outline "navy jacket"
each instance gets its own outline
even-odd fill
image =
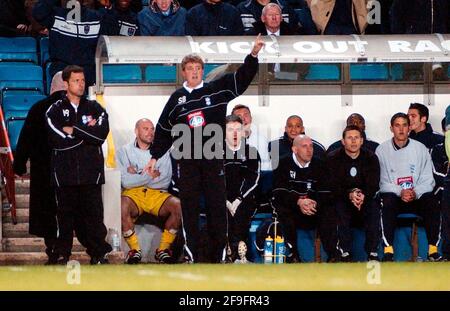
[[[143,9],[138,15],[138,21],[140,29],[140,34],[143,36],[183,36],[185,32],[186,9],[179,6],[178,2],[174,1],[171,6],[170,12],[168,16],[163,15],[157,6],[155,1],[153,1],[150,6]]]
[[[235,36],[243,34],[243,28],[239,12],[235,7],[227,3],[210,4],[205,1],[205,2],[195,6],[188,11],[186,19],[186,35],[197,36]]]
[[[409,137],[420,142],[426,146],[430,152],[433,147],[444,142],[445,139],[443,135],[439,133],[433,131],[433,130],[432,126],[428,123],[427,122],[425,130],[422,131],[417,133],[413,131],[409,132]]]
[[[52,179],[56,187],[68,186],[104,184],[104,159],[102,149],[102,145],[108,135],[109,129],[108,116],[105,110],[95,101],[86,100],[83,96],[76,111],[66,96],[64,98],[55,102],[46,112],[47,124],[52,152],[51,166],[52,170]],[[62,130],[67,126],[73,127],[73,132],[70,136]],[[98,121],[92,127],[87,124],[94,119]]]
[[[35,6],[33,10],[33,16],[37,22],[49,29],[49,52],[51,61],[60,61],[67,64],[72,64],[82,66],[95,64],[95,55],[97,43],[99,35],[105,34],[105,35],[117,33],[117,24],[111,16],[103,11],[96,11],[81,6],[80,22],[71,22],[72,15],[68,13],[72,10],[58,6],[60,0],[40,0]]]

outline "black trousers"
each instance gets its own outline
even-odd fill
[[[440,215],[440,207],[434,195],[430,192],[424,194],[418,199],[408,203],[403,202],[400,197],[393,193],[381,193],[382,205],[382,221],[381,225],[382,233],[382,238],[384,246],[389,246],[393,245],[394,236],[397,220],[397,215],[404,213],[413,213],[422,217],[428,241],[428,244],[435,245],[438,243],[439,239]]]
[[[198,259],[198,247],[200,239],[205,237],[200,236],[199,225],[200,206],[199,203],[202,193],[205,200],[205,210],[207,221],[207,231],[211,244],[209,248],[214,258],[214,262],[222,262],[225,258],[225,249],[227,241],[227,219],[226,196],[223,160],[211,159],[213,160],[199,159],[182,159],[177,161],[178,178],[179,188],[179,195],[182,211],[182,224],[185,236],[185,251],[187,256],[195,263]]]
[[[256,208],[256,204],[254,198],[247,198],[238,207],[234,216],[228,211],[228,241],[232,252],[232,256],[233,260],[237,259],[237,255],[238,245],[240,241],[244,241],[248,245],[249,233],[251,221],[251,218],[254,213]]]
[[[92,257],[100,258],[112,250],[111,246],[105,241],[107,231],[103,221],[103,206],[101,192],[101,185],[82,185],[78,186],[65,186],[56,188],[57,202],[57,215],[59,234],[56,242],[55,253],[63,256],[70,257],[73,243],[73,231],[75,230],[78,239],[83,246],[86,247],[86,252]]]
[[[310,216],[302,214],[298,205],[291,206],[277,205],[277,211],[285,239],[292,245],[292,250],[296,256],[298,254],[297,241],[297,229],[310,230],[317,229],[322,244],[326,252],[329,257],[336,257],[337,233],[337,228],[336,215],[334,206],[323,205],[319,203],[317,207],[317,211],[316,215]]]
[[[377,252],[378,246],[380,239],[380,205],[378,200],[374,199],[369,200],[366,200],[359,211],[349,200],[345,201],[338,201],[336,204],[336,209],[338,229],[338,240],[339,238],[338,247],[343,252],[351,252],[352,244],[352,238],[351,227],[364,228],[366,234],[365,249],[368,254],[371,252]]]

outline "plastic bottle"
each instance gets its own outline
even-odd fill
[[[285,261],[285,247],[284,238],[280,236],[277,236],[275,240],[275,261],[277,264],[284,263]]]
[[[108,240],[111,245],[113,251],[119,251],[120,249],[120,237],[118,233],[115,229],[111,228],[109,228],[108,231],[108,236],[109,236]]]
[[[273,238],[269,236],[267,236],[265,240],[264,247],[264,263],[270,264],[273,263],[273,258],[274,242]]]

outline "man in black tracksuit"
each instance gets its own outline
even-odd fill
[[[225,125],[225,116],[228,102],[240,95],[247,89],[258,69],[257,55],[264,44],[263,40],[258,36],[250,55],[245,58],[244,63],[235,73],[226,75],[209,83],[204,83],[202,79],[203,71],[203,62],[201,58],[195,55],[187,55],[182,62],[182,74],[186,81],[183,86],[172,94],[163,110],[156,127],[155,138],[150,150],[153,157],[145,169],[150,175],[155,176],[155,167],[159,158],[174,144],[175,151],[171,153],[177,160],[177,175],[182,212],[182,223],[185,234],[185,249],[188,262],[196,262],[198,254],[197,250],[199,238],[199,200],[202,193],[205,198],[208,231],[213,244],[211,248],[216,262],[225,260],[226,230],[226,204],[225,181],[223,162],[223,136]],[[221,136],[213,151],[208,140],[214,131],[214,138]],[[203,154],[204,149],[210,148],[210,154]]]
[[[363,142],[363,133],[360,128],[354,125],[351,125],[344,128],[342,141],[343,147],[334,151],[328,155],[328,166],[331,172],[332,187],[334,194],[338,226],[338,236],[339,238],[338,247],[341,257],[341,261],[351,261],[351,255],[352,237],[350,227],[365,227],[366,239],[365,247],[369,260],[378,260],[377,250],[380,239],[380,206],[378,202],[374,197],[379,188],[380,172],[380,167],[378,159],[376,155],[368,149],[362,148]]]
[[[67,66],[62,73],[67,89],[66,97],[55,102],[48,110],[46,114],[52,151],[52,158],[51,165],[53,182],[56,190],[57,204],[58,236],[55,249],[55,253],[60,256],[59,261],[63,263],[70,258],[73,239],[73,230],[75,229],[78,239],[91,257],[91,264],[108,263],[105,255],[113,249],[105,240],[107,231],[103,221],[103,208],[101,192],[101,185],[105,182],[104,171],[104,159],[101,146],[106,138],[109,131],[108,116],[105,110],[95,101],[91,101],[83,97],[85,86],[83,68],[76,66]]]
[[[281,159],[278,167],[274,172],[273,196],[272,201],[279,217],[283,232],[287,241],[292,247],[292,257],[288,258],[288,262],[296,262],[300,261],[297,245],[297,236],[296,229],[312,230],[317,228],[325,250],[330,258],[334,260],[336,247],[336,229],[335,216],[332,207],[332,196],[328,182],[330,173],[324,162],[317,158],[313,157],[313,144],[310,137],[303,135],[299,135],[294,140],[291,156]]]
[[[260,160],[257,149],[245,143],[243,139],[243,124],[241,119],[235,115],[229,115],[226,120],[225,159],[224,163],[226,184],[226,203],[228,210],[228,239],[232,254],[231,253],[232,261],[238,260],[244,260],[249,233],[251,217],[256,209],[255,190],[257,188],[260,175]]]

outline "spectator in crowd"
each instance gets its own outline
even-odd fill
[[[400,0],[393,0],[390,13],[391,29],[392,34],[421,34],[448,33],[450,29],[450,0],[436,0],[430,1],[418,0],[414,1]],[[421,63],[404,63],[404,80],[423,80],[423,67]],[[443,69],[443,64],[439,63],[435,63],[432,67],[433,76],[435,80],[446,80],[447,76]]]
[[[428,123],[429,115],[429,109],[425,105],[418,103],[412,103],[409,107],[408,112],[408,116],[410,124],[409,131],[409,138],[419,141],[427,147],[430,152],[435,146],[444,142],[444,136],[441,134],[433,131],[433,129],[430,123]]]
[[[83,68],[71,64],[63,70],[62,76],[67,91],[65,97],[54,102],[46,112],[47,123],[52,151],[51,170],[53,184],[56,192],[57,210],[58,236],[54,252],[59,263],[66,263],[69,259],[71,254],[74,228],[78,239],[91,257],[90,264],[101,264],[108,263],[107,254],[113,249],[105,240],[107,231],[103,221],[102,185],[105,181],[104,172],[104,159],[101,145],[105,140],[109,131],[108,114],[96,101],[87,100],[83,95],[85,91],[85,84]]]
[[[59,0],[39,0],[33,10],[33,16],[37,22],[49,29],[49,51],[51,64],[49,69],[51,78],[57,72],[72,64],[83,67],[85,74],[87,88],[95,83],[95,54],[99,35],[105,34],[109,35],[118,33],[117,27],[117,23],[110,15],[103,12],[93,10],[93,1],[85,0],[81,1],[79,15],[71,9],[73,7],[66,8],[66,1],[59,7]]]
[[[448,33],[450,16],[450,0],[436,0],[430,1],[418,0],[414,1],[402,0],[393,0],[390,13],[391,21],[391,29],[393,34],[421,34],[444,33]]]
[[[346,122],[346,126],[354,125],[360,128],[363,134],[363,143],[362,147],[371,151],[374,152],[379,145],[378,143],[371,140],[367,138],[365,131],[366,127],[365,122],[365,120],[362,115],[361,115],[357,113],[353,113],[347,118]],[[343,141],[339,140],[330,145],[326,152],[330,153],[335,150],[342,147],[342,142]]]
[[[31,28],[25,14],[24,0],[0,0],[0,37],[11,37],[23,35],[27,34]]]
[[[30,24],[29,30],[29,34],[34,37],[41,37],[48,36],[48,29],[45,27],[41,25],[34,19],[32,15],[32,11],[34,6],[39,0],[25,0],[25,11],[26,17]]]
[[[435,188],[433,192],[437,202],[441,205],[442,221],[442,227],[441,234],[443,237],[443,241],[442,250],[444,259],[448,260],[450,253],[450,245],[449,224],[449,207],[450,201],[445,201],[445,195],[444,191],[445,187],[445,179],[448,175],[449,163],[449,159],[446,153],[444,142],[434,146],[431,151],[431,156],[433,163],[433,173],[436,184]],[[441,125],[442,130],[445,134],[446,131],[445,116],[442,120]]]
[[[379,162],[376,155],[370,151],[362,148],[363,140],[363,133],[361,129],[353,124],[344,129],[342,137],[342,143],[343,147],[336,150],[329,154],[328,159],[332,187],[335,207],[337,216],[339,248],[341,255],[341,261],[347,262],[351,260],[352,238],[351,227],[364,228],[366,233],[366,240],[365,247],[369,260],[378,260],[377,248],[378,249],[380,233],[379,229],[380,225],[380,208],[379,201],[374,197],[379,189],[380,171]]]
[[[112,4],[110,8],[104,9],[109,12],[118,23],[118,35],[123,36],[138,36],[140,33],[138,25],[137,14],[132,8],[131,5],[132,0],[115,0]]]
[[[296,33],[298,29],[298,18],[293,9],[283,0],[247,0],[242,2],[237,5],[237,9],[239,10],[241,18],[245,33],[249,33],[250,29],[254,28],[256,22],[261,20],[262,11],[264,7],[269,3],[277,3],[282,10],[282,19],[291,26],[289,27],[293,33]]]
[[[110,7],[110,5],[120,1],[121,0],[95,0],[95,6],[94,4],[95,9],[108,8]],[[142,4],[142,0],[131,0],[129,7],[134,13],[138,13],[142,10],[143,6]]]
[[[366,28],[368,24],[367,18],[368,12],[366,4],[368,0],[310,0],[310,8],[313,20],[320,34],[325,35],[339,35],[360,34],[364,34]]]
[[[152,0],[147,8],[144,8],[138,15],[138,21],[141,33],[144,36],[181,36],[185,35],[185,31],[186,9],[180,6],[177,0]]]
[[[231,252],[231,261],[246,262],[247,241],[248,241],[251,217],[256,209],[255,192],[260,176],[260,161],[259,156],[255,158],[253,155],[257,153],[256,149],[246,144],[242,139],[243,124],[241,119],[233,114],[226,117],[225,142],[225,159],[224,163],[226,186],[226,203],[228,210],[228,239]]]
[[[165,220],[164,228],[158,249],[156,250],[155,259],[162,263],[176,263],[171,248],[181,223],[181,208],[179,199],[171,195],[167,191],[171,182],[172,168],[169,151],[158,162],[157,177],[153,178],[147,174],[141,174],[145,166],[152,157],[149,150],[154,138],[154,125],[150,120],[145,118],[137,121],[135,127],[136,140],[119,149],[117,156],[119,166],[121,173],[121,182],[123,190],[121,199],[122,221],[122,229],[123,235],[130,249],[125,262],[132,265],[141,262],[142,254],[137,235],[134,230],[134,222],[141,214],[147,213]]]
[[[239,11],[232,5],[221,0],[203,0],[205,1],[195,6],[188,11],[186,19],[186,35],[197,36],[235,36],[243,34],[243,29]]]
[[[398,214],[411,212],[419,215],[423,218],[429,246],[427,258],[431,261],[440,261],[441,257],[437,249],[439,239],[440,209],[432,204],[433,196],[432,191],[435,184],[433,174],[431,157],[427,149],[423,144],[408,138],[409,125],[409,117],[403,113],[396,113],[391,119],[391,130],[393,138],[381,144],[376,150],[380,165],[380,190],[382,202],[382,238],[384,245],[384,254],[383,261],[393,261],[394,255],[393,241],[396,224],[396,218]]]
[[[62,72],[58,72],[53,78],[51,85],[50,96],[34,104],[29,111],[23,127],[21,131],[16,149],[13,166],[15,174],[21,176],[27,173],[27,163],[30,159],[30,192],[29,215],[29,233],[43,238],[46,246],[46,253],[48,257],[48,264],[56,263],[56,257],[54,253],[54,249],[57,235],[56,210],[55,192],[51,182],[51,150],[46,124],[45,114],[51,105],[58,100],[63,98],[65,94],[65,86],[62,79]]]
[[[198,257],[198,242],[201,238],[199,232],[199,199],[204,194],[209,235],[212,241],[211,246],[215,261],[220,262],[225,260],[227,223],[226,216],[226,194],[223,161],[223,135],[220,142],[210,146],[210,150],[204,150],[211,134],[198,135],[209,125],[208,129],[224,133],[227,103],[244,92],[250,84],[258,70],[258,54],[264,44],[263,40],[258,36],[250,54],[245,58],[244,62],[235,73],[226,75],[209,83],[204,83],[203,78],[204,61],[197,55],[186,55],[181,63],[182,73],[185,80],[183,87],[174,92],[164,108],[157,125],[154,142],[149,150],[153,156],[145,170],[154,177],[156,163],[175,142],[175,149],[182,148],[175,151],[174,157],[177,161],[177,180],[179,184],[179,192],[182,209],[182,224],[185,235],[185,249],[187,257],[187,262],[196,262]],[[195,150],[200,150],[200,157]],[[172,137],[172,128],[175,134]]]
[[[255,35],[260,33],[263,35],[273,35],[277,36],[284,35],[292,35],[296,34],[294,29],[292,29],[290,25],[282,19],[282,12],[281,7],[276,3],[270,2],[266,5],[265,5],[261,13],[261,18],[254,23],[252,28],[249,29],[246,34]]]
[[[274,172],[274,182],[272,202],[278,214],[286,240],[292,248],[292,256],[288,257],[288,262],[297,262],[302,261],[298,254],[296,229],[312,230],[317,228],[325,249],[331,260],[334,258],[337,241],[335,234],[336,230],[335,219],[332,206],[331,190],[328,182],[330,174],[324,162],[314,157],[313,156],[313,145],[312,141],[308,136],[301,134],[294,139],[291,156],[281,159],[279,166]]]
[[[249,107],[244,105],[238,104],[232,110],[232,114],[238,116],[242,120],[244,128],[243,134],[247,144],[256,148],[261,158],[261,169],[266,171],[268,170],[272,170],[271,165],[270,159],[268,151],[268,141],[266,137],[259,132],[257,128],[252,122],[252,116]]]
[[[268,147],[270,155],[272,162],[272,168],[274,169],[278,166],[279,160],[283,158],[292,154],[292,149],[293,141],[297,136],[301,134],[305,135],[305,129],[303,125],[303,121],[301,117],[297,115],[292,115],[287,118],[285,127],[285,131],[283,135],[279,138],[270,142]],[[313,139],[311,139],[313,143],[313,156],[322,160],[325,160],[325,149],[323,145]]]
[[[443,259],[449,261],[450,259],[450,165],[449,163],[446,176],[444,180],[442,205],[443,207],[442,211],[443,217],[443,231],[444,239],[446,242],[443,247]],[[445,117],[445,148],[448,161],[450,160],[450,105],[446,108]]]

